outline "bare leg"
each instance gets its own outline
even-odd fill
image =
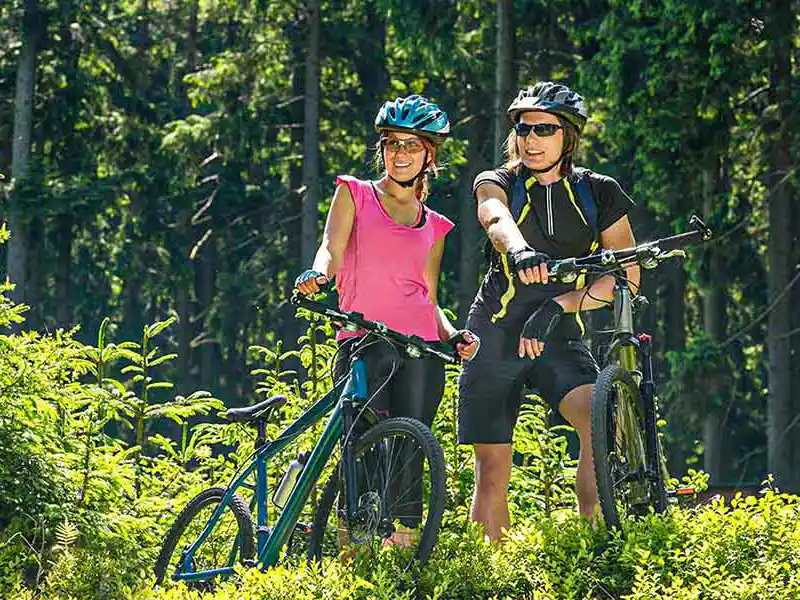
[[[592,520],[598,507],[598,495],[591,446],[591,431],[590,410],[593,385],[586,384],[570,391],[564,398],[559,407],[560,412],[575,429],[578,435],[580,443],[580,451],[576,477],[576,492],[578,500],[580,514]]]
[[[510,525],[510,520],[508,508],[508,486],[511,472],[512,456],[511,444],[475,444],[475,488],[471,510],[471,519],[482,524],[486,535],[490,540],[495,541],[500,539],[503,529],[508,529]]]

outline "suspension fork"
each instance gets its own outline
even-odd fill
[[[657,449],[658,443],[657,417],[655,399],[655,387],[652,356],[652,336],[648,334],[639,334],[637,338],[639,342],[639,350],[641,358],[642,378],[640,385],[640,391],[644,406],[645,431],[647,451],[648,475],[652,477],[660,475],[660,467]]]

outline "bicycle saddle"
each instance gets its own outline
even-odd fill
[[[246,423],[247,422],[262,420],[268,418],[271,410],[279,408],[285,404],[287,400],[285,396],[281,395],[276,395],[254,405],[247,407],[229,409],[223,414],[226,418],[234,422]]]

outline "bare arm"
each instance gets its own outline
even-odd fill
[[[478,220],[487,233],[490,241],[498,252],[504,253],[514,248],[522,247],[527,245],[512,216],[508,207],[508,199],[506,193],[500,186],[490,183],[483,183],[476,189]]]
[[[336,189],[328,214],[322,241],[314,259],[312,269],[320,272],[331,278],[335,275],[341,265],[344,253],[349,240],[353,225],[355,213],[355,205],[348,185],[339,185]]]
[[[447,340],[456,330],[444,313],[438,304],[438,295],[437,291],[439,278],[441,261],[444,248],[444,239],[443,237],[436,241],[431,250],[426,266],[424,276],[428,289],[428,295],[436,308],[437,332],[440,340]]]
[[[514,250],[529,247],[528,243],[522,235],[508,208],[508,199],[506,193],[500,186],[490,183],[482,183],[476,190],[478,218],[494,248],[501,254]],[[542,265],[537,268],[528,268],[518,271],[519,280],[526,285],[534,283],[548,283],[546,265]]]
[[[342,262],[344,253],[351,235],[355,214],[355,204],[349,189],[348,185],[341,185],[336,188],[328,214],[326,224],[321,243],[316,253],[311,269],[322,274],[322,276],[308,278],[296,284],[298,291],[305,295],[318,293],[321,287],[336,274]]]
[[[438,304],[438,295],[437,291],[440,272],[440,268],[444,247],[444,236],[436,241],[431,250],[426,266],[424,277],[428,290],[428,295],[436,309],[437,333],[440,340],[446,341],[457,331]],[[469,360],[477,350],[478,346],[477,338],[471,335],[467,339],[474,340],[467,344],[458,343],[457,347],[459,355],[464,359]]]
[[[575,312],[579,310],[591,310],[607,306],[612,299],[615,280],[613,276],[604,276],[588,287],[568,292],[555,299],[561,305],[565,312]],[[623,249],[635,246],[635,241],[628,217],[624,216],[612,225],[601,232],[601,247],[607,249]],[[641,273],[638,264],[627,268],[627,276],[634,292],[638,291]]]

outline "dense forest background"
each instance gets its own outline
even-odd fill
[[[165,332],[164,350],[178,354],[167,374],[181,394],[207,388],[230,406],[252,401],[253,345],[289,349],[306,328],[286,301],[296,274],[311,264],[337,173],[371,176],[372,122],[381,101],[420,92],[444,106],[453,122],[453,134],[444,146],[444,168],[434,185],[430,204],[458,223],[449,237],[442,269],[441,302],[463,318],[485,268],[471,187],[473,175],[502,161],[500,145],[509,128],[504,111],[519,87],[545,78],[567,83],[587,98],[592,116],[579,152],[579,163],[616,178],[638,203],[631,219],[639,241],[682,231],[695,212],[718,232],[715,241],[644,277],[650,307],[638,322],[656,336],[666,443],[673,472],[702,467],[716,484],[760,483],[769,471],[782,489],[800,490],[800,208],[798,182],[800,85],[798,3],[788,0],[630,1],[541,0],[320,0],[276,2],[257,0],[20,0],[0,3],[0,177],[3,215],[12,237],[2,250],[15,301],[29,306],[23,329],[47,332],[78,327],[77,340],[94,341],[103,318],[110,317],[109,339],[140,339],[144,325],[175,316],[177,322]],[[605,315],[592,315],[594,348],[602,349]]]

